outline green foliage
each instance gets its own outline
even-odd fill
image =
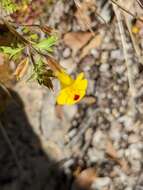
[[[1,5],[4,10],[8,13],[10,14],[14,12],[18,9],[18,6],[15,4],[17,3],[15,3],[11,0],[1,0]]]
[[[57,37],[56,36],[53,36],[49,37],[40,41],[39,43],[34,45],[34,47],[43,52],[47,51],[48,52],[52,52],[53,51],[52,47],[54,46],[52,45],[55,45],[57,41]]]
[[[9,56],[10,59],[20,53],[22,53],[20,52],[24,49],[22,48],[15,48],[4,46],[0,46],[0,52],[2,52],[9,55],[10,57]]]
[[[0,4],[2,8],[3,9],[9,14],[11,14],[15,12],[19,9],[19,5],[14,2],[14,0],[0,0]],[[27,4],[31,1],[29,0],[21,0],[21,5],[23,4]]]
[[[17,31],[17,27],[15,27],[15,25],[11,23],[6,20],[4,20],[4,24],[2,26],[4,25],[13,38],[17,39],[15,43],[11,43],[7,46],[3,43],[0,47],[0,52],[2,52],[5,54],[9,55],[9,59],[14,59],[17,63],[21,60],[22,60],[26,57],[30,60],[33,67],[33,71],[29,80],[33,79],[37,81],[40,85],[43,85],[49,88],[49,89],[53,89],[52,80],[51,80],[54,76],[53,71],[49,68],[52,68],[50,64],[48,66],[48,61],[46,61],[52,58],[48,54],[53,52],[53,47],[56,43],[58,38],[54,35],[47,37],[44,39],[39,39],[39,35],[38,35],[37,31],[31,30],[31,28],[23,27],[23,30],[20,32]],[[27,65],[30,66],[30,64],[24,64],[24,62],[20,62],[17,67],[15,74],[16,77],[19,78],[24,75],[27,70]],[[39,29],[41,29],[41,27],[39,24]],[[50,35],[52,34],[47,34]],[[50,63],[53,64],[55,63]]]
[[[47,69],[45,64],[41,58],[39,58],[36,62],[33,68],[33,72],[30,78],[28,79],[30,80],[32,79],[37,80],[40,85],[43,85],[49,88],[49,89],[53,89],[53,87],[51,79],[52,77],[53,79],[54,75],[52,71],[53,70]]]

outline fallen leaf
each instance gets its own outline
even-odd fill
[[[79,49],[80,49],[85,45],[87,44],[90,39],[91,39],[92,35],[90,32],[70,32],[64,35],[64,39],[63,40],[65,44],[71,48],[73,52],[73,56],[77,53]]]
[[[89,10],[94,10],[94,12],[96,8],[95,5],[95,1],[93,0],[84,0],[84,1],[80,3],[76,3],[77,7],[77,9],[75,13],[75,18],[76,16],[77,21],[81,28],[81,30],[85,30],[83,31],[90,29],[88,30],[93,30],[91,29],[92,27],[92,22],[89,14],[88,13]]]
[[[94,181],[95,181],[97,176],[96,173],[95,169],[93,168],[88,168],[84,170],[77,176],[77,178],[75,180],[75,184],[76,186],[85,190],[86,190],[90,189],[90,187],[93,182]]]
[[[118,154],[113,145],[111,141],[109,140],[107,143],[106,152],[110,157],[116,161],[116,163],[118,163],[121,167],[121,168],[125,173],[129,173],[130,171],[129,170],[129,166],[127,162],[124,158],[119,159],[118,156]]]
[[[91,96],[87,96],[83,98],[82,102],[86,104],[91,105],[95,103],[96,101],[95,97]]]
[[[80,59],[84,58],[85,56],[89,54],[91,50],[95,48],[99,48],[102,42],[102,36],[99,34],[98,34],[88,43],[89,44],[85,46],[82,50],[80,55]]]
[[[128,174],[130,173],[130,169],[128,163],[125,159],[119,159],[118,162],[124,172]]]
[[[106,148],[106,153],[111,157],[115,159],[119,158],[118,157],[117,151],[115,149],[111,141],[109,140],[108,140]]]

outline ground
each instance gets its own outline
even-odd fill
[[[142,62],[142,57],[137,55],[135,47],[139,47],[139,51],[142,51],[143,43],[141,34],[135,34],[136,44],[134,45],[132,37],[128,31],[127,24],[133,19],[129,14],[105,1],[86,0],[78,7],[78,1],[61,1],[59,0],[47,5],[41,17],[45,23],[57,30],[59,35],[59,42],[55,49],[54,55],[61,65],[65,67],[70,74],[74,77],[77,73],[84,72],[88,82],[88,87],[86,96],[80,103],[72,106],[60,106],[55,103],[55,99],[59,86],[58,82],[54,80],[54,91],[50,92],[47,88],[40,86],[35,82],[28,82],[22,81],[12,84],[10,90],[12,98],[14,97],[5,110],[0,114],[1,120],[0,124],[1,132],[0,145],[1,149],[0,160],[0,189],[5,190],[44,190],[69,189],[76,190],[81,189],[90,190],[143,190],[143,124],[142,115],[143,111],[142,104],[142,73],[143,69]],[[124,49],[121,38],[118,19],[121,13],[123,21],[126,39],[125,43],[127,49]],[[131,4],[127,5],[130,11],[134,11],[138,10],[138,16],[141,17],[141,11],[137,4],[134,0]],[[1,94],[2,103],[6,102],[7,98],[4,90],[1,88]],[[104,18],[106,25],[104,22],[100,17]],[[134,2],[136,6],[136,10],[133,4]]]

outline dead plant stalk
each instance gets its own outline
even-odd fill
[[[119,9],[114,3],[112,3],[113,7],[117,20],[120,33],[122,45],[123,47],[123,51],[125,59],[125,62],[127,70],[127,74],[129,85],[129,90],[131,98],[130,101],[130,106],[131,110],[129,111],[132,113],[130,113],[133,118],[132,119],[135,117],[136,111],[136,104],[135,102],[136,90],[134,82],[134,75],[131,65],[129,56],[128,51],[127,43],[126,41],[125,30],[124,28],[122,19],[120,10]]]

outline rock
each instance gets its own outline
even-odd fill
[[[111,53],[111,59],[113,59],[124,60],[124,57],[122,51],[121,53],[121,49],[115,49],[117,50],[113,50]]]
[[[90,162],[91,163],[95,163],[99,162],[99,163],[103,160],[105,156],[105,152],[102,150],[98,150],[95,148],[90,148],[88,151],[88,158]]]
[[[109,54],[108,51],[103,51],[101,55],[101,63],[104,64],[109,64],[107,63],[108,61]],[[106,65],[106,67],[107,67],[107,66]],[[109,66],[108,67],[109,69]]]
[[[63,109],[65,116],[68,121],[71,121],[76,114],[77,112],[77,105],[75,104],[76,105],[68,106],[64,106]]]
[[[95,181],[94,183],[93,181],[92,188],[94,190],[100,190],[110,185],[111,181],[112,180],[108,177],[99,177],[101,178],[97,178]]]
[[[75,70],[76,64],[74,63],[72,58],[67,58],[69,59],[61,59],[60,61],[61,67],[62,65],[64,69],[65,68],[69,74],[73,72]]]
[[[61,160],[64,159],[65,155],[64,156],[64,151],[55,143],[53,141],[47,140],[43,140],[41,141],[42,143],[42,147],[44,150],[44,151],[47,155],[48,156],[53,160],[57,161],[56,162]]]
[[[128,146],[130,147],[126,150],[125,151],[125,156],[127,156],[131,161],[131,159],[134,160],[140,160],[142,158],[142,154],[141,153],[138,149],[137,147]]]
[[[63,56],[64,58],[68,58],[70,56],[71,52],[70,48],[65,48],[63,52]]]
[[[103,63],[102,65],[101,63],[100,70],[102,72],[106,72],[104,73],[108,72],[109,66],[109,64],[107,63]]]
[[[107,138],[105,134],[100,130],[97,130],[94,135],[93,138],[92,145],[98,149],[102,149],[100,150],[104,149],[103,150],[106,148]]]
[[[92,49],[91,51],[91,55],[93,55],[95,59],[98,59],[100,55],[100,51],[96,49]]]
[[[130,136],[129,134],[128,141],[130,144],[139,142],[140,140],[140,138],[135,134],[131,134]]]
[[[95,85],[95,81],[93,80],[88,80],[88,83],[87,94],[91,95],[92,94],[93,96],[96,86]]]

